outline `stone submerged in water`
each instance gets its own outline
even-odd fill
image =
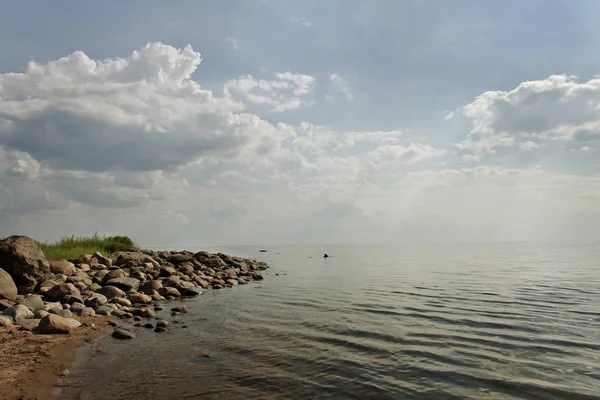
[[[134,339],[136,336],[133,332],[126,330],[122,328],[117,328],[113,331],[112,336],[114,338],[124,340],[130,339]]]

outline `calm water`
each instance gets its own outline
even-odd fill
[[[310,399],[600,399],[600,248],[596,246],[569,247],[504,244],[500,245],[436,245],[405,247],[277,247],[264,254],[251,247],[217,249],[236,255],[253,257],[270,263],[264,281],[221,291],[209,291],[186,303],[189,311],[167,333],[159,334],[138,327],[138,339],[121,343],[109,337],[100,340],[99,350],[85,367],[75,367],[70,379],[83,381],[61,396],[83,400],[104,399]],[[333,257],[326,259],[320,257],[325,251]]]

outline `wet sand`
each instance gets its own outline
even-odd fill
[[[85,344],[90,344],[93,348],[95,338],[107,329],[110,318],[91,317],[87,318],[79,317],[80,322],[84,323],[88,321],[95,323],[95,327],[81,326],[70,334],[64,335],[47,335],[35,334],[29,331],[19,331],[15,327],[7,328],[0,328],[0,389],[0,399],[7,400],[40,400],[51,399],[56,394],[56,386],[69,385],[69,368],[75,359],[77,349]]]

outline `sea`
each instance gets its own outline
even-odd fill
[[[600,245],[548,245],[524,243],[460,244],[354,245],[350,246],[208,247],[187,249],[215,251],[265,261],[271,267],[264,272],[264,280],[228,289],[208,290],[196,298],[185,300],[188,312],[174,317],[167,311],[161,316],[173,323],[164,334],[136,327],[137,339],[121,342],[107,334],[98,338],[96,346],[81,349],[67,382],[56,398],[85,400],[116,399],[541,399],[600,399]]]

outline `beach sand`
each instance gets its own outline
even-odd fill
[[[85,344],[94,345],[94,339],[108,328],[108,323],[112,318],[96,317],[78,318],[83,323],[92,321],[95,327],[81,326],[70,334],[62,335],[46,335],[36,334],[29,331],[20,331],[13,327],[9,328],[0,328],[0,399],[5,400],[39,400],[52,399],[57,385],[68,384],[68,378],[70,365],[75,359],[77,348]]]

